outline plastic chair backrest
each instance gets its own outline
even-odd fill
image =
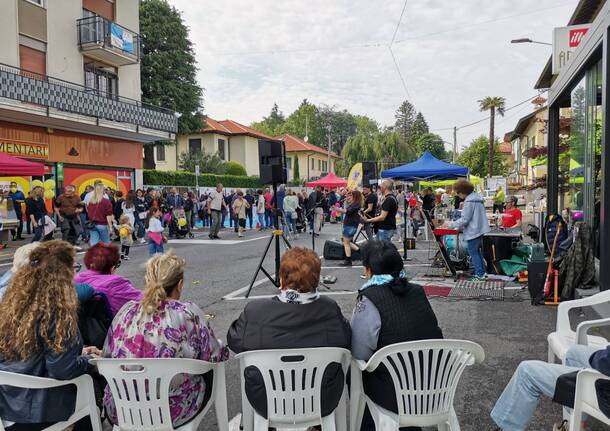
[[[259,369],[263,377],[266,391],[268,419],[270,423],[297,423],[310,421],[321,417],[321,399],[322,377],[327,366],[332,363],[340,363],[345,375],[351,356],[348,350],[340,348],[310,348],[304,349],[270,350],[245,352],[236,356],[241,362],[242,377],[246,367],[253,366]]]
[[[156,430],[160,431],[173,430],[169,404],[169,396],[170,382],[175,375],[183,373],[197,375],[205,373],[213,369],[214,364],[198,360],[178,358],[167,359],[98,359],[91,361],[97,366],[99,373],[105,377],[112,394],[116,409],[120,430]]]
[[[44,389],[64,386],[70,384],[70,381],[63,381],[50,378],[37,377],[28,375],[9,372],[4,371],[0,371],[0,385],[6,385],[20,388],[37,389]]]
[[[465,367],[484,360],[484,352],[481,346],[473,342],[461,340],[421,340],[390,345],[376,352],[367,364],[366,371],[374,371],[379,365],[383,364],[391,376],[396,393],[399,416],[423,416],[448,414],[453,405],[453,401],[458,382]]]

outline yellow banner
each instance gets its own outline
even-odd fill
[[[12,141],[0,139],[0,153],[6,153],[15,156],[36,159],[48,159],[49,148],[47,143],[34,143],[18,141]]]
[[[352,190],[357,189],[362,187],[363,170],[362,163],[356,163],[352,168],[349,173],[347,180],[347,185],[348,189]]]

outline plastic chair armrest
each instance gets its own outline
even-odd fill
[[[587,334],[590,328],[610,326],[610,318],[603,318],[601,319],[591,320],[582,322],[577,326],[576,333],[576,340],[577,344],[587,345]]]
[[[364,360],[354,359],[352,357],[352,362],[358,367],[360,371],[365,371],[368,365]]]
[[[595,382],[598,380],[606,380],[610,381],[610,376],[607,376],[593,369],[584,369],[579,372],[577,376],[576,387],[576,395],[575,402],[585,401],[597,409],[599,409],[599,406],[595,389]]]

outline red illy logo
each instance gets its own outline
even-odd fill
[[[581,28],[579,29],[574,29],[569,31],[569,47],[572,48],[578,47],[587,31],[588,31],[588,28]]]

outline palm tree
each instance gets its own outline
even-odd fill
[[[496,111],[499,115],[504,116],[505,110],[505,97],[494,97],[488,96],[481,100],[478,100],[480,111],[490,111],[490,127],[488,149],[488,175],[490,178],[493,174],[494,147],[495,139],[495,119]]]

